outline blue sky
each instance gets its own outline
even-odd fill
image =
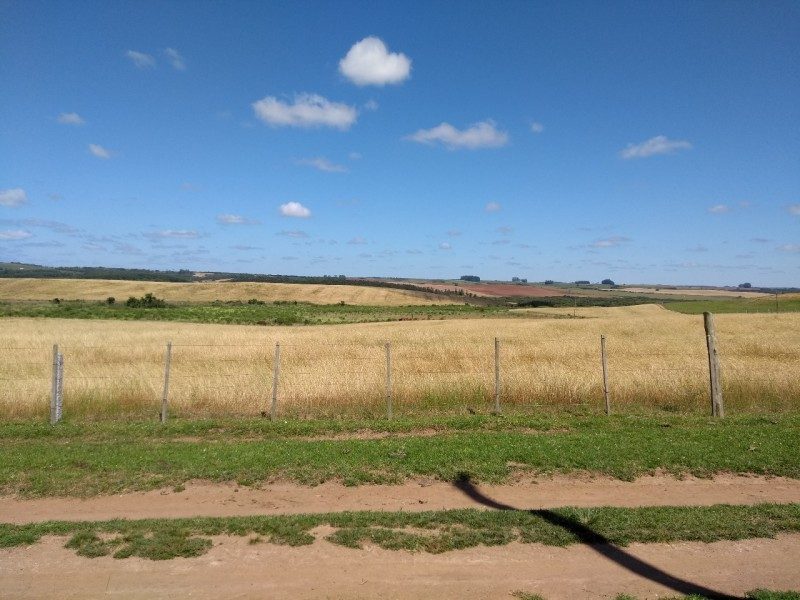
[[[800,4],[793,2],[45,2],[0,0],[0,259],[36,263],[359,276],[524,278],[686,284],[800,285]]]

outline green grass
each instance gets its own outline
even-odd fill
[[[745,299],[703,300],[681,301],[664,303],[665,308],[684,314],[701,314],[706,311],[714,313],[776,313],[776,304],[774,298],[760,298],[756,300]],[[777,307],[779,312],[800,312],[800,299],[782,299],[779,295]]]
[[[617,416],[488,417],[478,416],[434,420],[317,422],[173,422],[164,427],[151,423],[43,424],[0,424],[0,493],[30,497],[53,496],[85,496],[179,486],[191,480],[234,481],[247,485],[278,478],[311,485],[338,479],[346,484],[395,483],[413,477],[427,477],[452,481],[465,474],[484,482],[507,482],[515,473],[595,473],[627,480],[656,471],[703,476],[724,472],[777,475],[800,478],[800,415],[734,417],[718,420],[697,417]],[[347,432],[387,432],[395,434],[378,439],[347,439]],[[437,434],[427,436],[399,435],[433,427]],[[332,432],[345,437],[330,439]]]
[[[123,298],[116,303],[110,306],[104,302],[78,301],[63,301],[59,303],[35,301],[0,302],[0,317],[21,317],[168,321],[227,324],[274,325],[359,323],[368,322],[465,318],[482,318],[496,316],[523,318],[533,318],[529,315],[509,312],[506,306],[478,306],[462,304],[407,306],[366,306],[341,304],[321,305],[299,302],[283,302],[252,304],[246,302],[172,303],[162,308],[126,307]]]
[[[751,506],[613,508],[487,511],[471,509],[411,513],[405,512],[358,512],[297,515],[177,519],[117,520],[98,522],[51,522],[22,525],[0,524],[0,547],[11,547],[36,543],[44,535],[69,536],[66,546],[87,557],[112,555],[117,558],[135,556],[157,560],[201,555],[213,544],[206,536],[253,536],[250,541],[296,546],[309,545],[315,540],[313,530],[321,525],[335,528],[325,539],[329,542],[356,550],[370,544],[389,550],[437,553],[479,546],[499,546],[514,542],[564,546],[581,543],[608,543],[623,547],[633,542],[650,543],[731,540],[773,537],[780,533],[800,531],[800,504],[762,504]]]

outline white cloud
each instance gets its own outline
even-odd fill
[[[182,71],[186,69],[185,59],[183,57],[178,51],[172,48],[166,48],[164,51],[170,63],[174,69]]]
[[[163,230],[161,231],[143,234],[150,239],[196,239],[202,236],[197,231],[193,230]]]
[[[20,188],[10,188],[12,189],[0,190],[0,206],[15,207],[27,203],[27,195],[24,189]]]
[[[276,235],[298,239],[304,239],[310,237],[305,231],[299,230],[283,230]]]
[[[791,214],[796,216],[800,216],[800,202],[799,204],[795,204],[788,206],[787,211]]]
[[[311,211],[300,203],[292,201],[281,205],[280,207],[280,211],[283,216],[301,218],[307,218],[311,216]]]
[[[597,240],[590,245],[590,247],[595,248],[605,248],[616,247],[622,244],[630,241],[630,238],[622,236],[613,236],[611,237]]]
[[[462,235],[461,231],[456,229],[452,229],[447,231],[447,235],[450,237],[458,237]]]
[[[361,160],[363,157],[362,153],[356,152],[350,152],[347,157],[351,160]]]
[[[441,242],[438,247],[439,247],[440,250],[451,250],[452,248],[451,244],[447,242]]]
[[[320,95],[303,93],[296,95],[292,104],[281,101],[274,97],[268,96],[252,104],[253,109],[257,118],[272,126],[283,126],[302,127],[306,128],[324,126],[346,130],[357,121],[357,110],[353,107],[345,104],[331,102]]]
[[[692,143],[682,140],[670,140],[666,136],[660,135],[647,140],[638,144],[629,144],[620,154],[623,159],[643,158],[655,155],[664,154],[669,154],[682,149],[692,149]]]
[[[724,204],[718,204],[708,208],[708,212],[714,214],[722,214],[727,213],[731,210],[729,206]]]
[[[102,146],[95,144],[89,144],[89,149],[91,153],[96,157],[103,159],[109,159],[111,156],[111,152],[107,149]]]
[[[496,229],[496,233],[497,232],[503,235],[509,235],[512,231],[513,233],[513,227],[507,226],[501,226]]]
[[[778,250],[789,253],[800,253],[800,244],[784,244],[780,246],[779,245]]]
[[[363,106],[364,110],[371,111],[373,112],[378,110],[379,106],[378,102],[373,99],[368,100]]]
[[[23,230],[4,230],[0,232],[0,240],[20,240],[30,238],[33,234],[27,231]]]
[[[409,78],[411,69],[411,60],[402,53],[390,53],[382,40],[376,37],[370,36],[354,44],[343,59],[339,63],[339,71],[352,82],[359,86],[372,85],[382,86],[388,84],[399,84]]]
[[[128,59],[129,58],[136,67],[142,69],[154,67],[156,63],[154,57],[148,54],[132,50],[128,50],[125,55]]]
[[[485,210],[487,212],[498,212],[502,209],[500,203],[493,201],[486,203]]]
[[[226,214],[221,214],[216,217],[217,222],[224,225],[243,225],[256,224],[259,222],[256,220],[249,219],[240,215]]]
[[[532,122],[530,126],[531,132],[537,134],[542,133],[544,130],[544,125],[538,122]]]
[[[431,145],[438,142],[450,149],[466,148],[471,149],[499,147],[507,145],[509,137],[506,132],[498,130],[495,123],[491,120],[486,120],[472,125],[466,129],[460,130],[445,122],[431,129],[422,129],[406,137],[405,139]]]
[[[61,113],[57,118],[58,123],[62,124],[71,125],[83,125],[86,121],[77,113],[73,112],[71,113]]]
[[[328,172],[334,172],[343,173],[349,171],[345,166],[333,163],[324,157],[314,157],[316,158],[302,159],[295,162],[299,165],[304,165],[313,167],[321,171]]]

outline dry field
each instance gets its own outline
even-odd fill
[[[111,295],[121,302],[131,296],[139,297],[148,292],[172,302],[246,301],[253,298],[265,301],[295,301],[319,304],[334,304],[343,301],[348,304],[393,306],[450,303],[453,301],[420,292],[364,286],[270,283],[234,282],[204,282],[182,283],[109,280],[62,279],[0,279],[0,300],[49,300],[57,297],[68,300],[91,300],[102,301]]]
[[[599,410],[602,405],[599,336],[607,335],[612,408],[621,411],[655,408],[684,412],[708,410],[707,359],[702,317],[676,314],[653,304],[633,307],[576,309],[581,319],[509,319],[400,322],[306,327],[270,327],[171,323],[37,319],[5,319],[0,353],[0,418],[46,417],[48,409],[52,344],[58,342],[65,357],[65,414],[70,415],[118,416],[124,413],[155,416],[160,405],[166,340],[174,343],[170,388],[171,409],[182,415],[256,415],[267,408],[270,399],[275,342],[281,342],[281,370],[279,382],[279,413],[286,417],[377,416],[383,412],[385,388],[385,342],[392,342],[394,412],[401,414],[491,409],[494,385],[494,337],[501,339],[502,404],[509,409],[546,405],[585,404]],[[726,407],[729,412],[796,409],[800,404],[800,314],[716,315]],[[570,312],[574,309],[535,309],[539,312]]]

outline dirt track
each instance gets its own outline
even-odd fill
[[[52,520],[103,520],[115,518],[139,518],[313,513],[362,510],[403,511],[436,510],[458,508],[484,508],[452,484],[436,481],[393,485],[347,487],[333,482],[314,487],[305,487],[287,483],[268,484],[259,489],[240,487],[230,484],[194,483],[181,492],[168,490],[97,497],[84,500],[69,498],[52,498],[28,500],[0,497],[0,521],[18,523]],[[563,477],[523,481],[510,485],[478,486],[484,494],[500,502],[523,509],[552,508],[566,506],[635,506],[740,504],[800,502],[800,480],[780,478],[746,477],[725,475],[710,479],[685,478],[680,480],[661,475],[644,477],[628,482],[605,478],[579,479]]]
[[[656,544],[635,544],[620,550],[607,547],[579,546],[560,548],[521,544],[489,548],[484,547],[435,555],[371,549],[353,550],[320,541],[309,546],[294,548],[264,544],[249,545],[246,538],[216,538],[214,547],[200,558],[151,561],[142,559],[82,558],[63,548],[63,539],[48,538],[33,546],[0,550],[0,587],[4,598],[17,600],[50,598],[90,600],[99,598],[146,599],[277,599],[284,598],[503,599],[510,600],[515,589],[540,594],[548,600],[612,598],[623,591],[641,598],[673,597],[695,592],[721,592],[735,598],[754,588],[800,589],[800,535],[786,535],[773,540],[758,539],[735,542]]]

